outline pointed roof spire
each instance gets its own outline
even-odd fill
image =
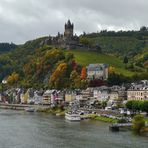
[[[70,25],[71,25],[70,19],[69,18],[67,24]]]

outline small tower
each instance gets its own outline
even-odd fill
[[[74,27],[73,23],[69,22],[71,21],[69,19],[67,23],[65,23],[65,28],[64,37],[68,39],[72,38],[73,36],[73,31]]]

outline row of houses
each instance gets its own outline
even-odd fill
[[[111,86],[113,87],[104,86],[93,88],[88,88],[85,90],[80,91],[76,92],[75,91],[71,92],[71,91],[65,93],[65,101],[67,102],[71,102],[73,100],[78,100],[82,101],[91,100],[95,100],[93,99],[100,101],[100,102],[105,101],[117,101],[134,100],[148,100],[148,80],[143,80],[137,83],[132,83],[127,86]]]
[[[57,103],[61,101],[64,101],[64,91],[52,90],[35,90],[31,88],[30,88],[26,90],[25,90],[21,88],[17,88],[15,89],[11,89],[6,91],[2,94],[0,96],[0,102],[4,102],[16,104],[44,104],[46,105],[53,104]]]
[[[85,90],[65,90],[61,91],[57,90],[35,90],[31,88],[27,90],[26,90],[19,88],[11,90],[7,90],[3,96],[2,98],[0,95],[0,101],[4,102],[5,100],[9,103],[14,103],[31,104],[51,104],[56,105],[57,103],[64,102],[68,103],[74,101],[72,100],[77,100],[81,102],[82,105],[89,101],[91,102],[96,100],[101,102],[105,101],[114,102],[122,102],[126,100],[148,100],[148,80],[145,80],[138,83],[132,83],[128,88],[124,86],[111,86],[113,87],[104,86],[93,88],[88,88]]]

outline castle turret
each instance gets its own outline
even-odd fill
[[[65,28],[64,37],[68,39],[69,37],[69,39],[73,37],[73,31],[74,27],[73,23],[69,22],[71,21],[69,19],[67,23],[65,23]]]

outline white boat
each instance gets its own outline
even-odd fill
[[[25,108],[25,111],[30,112],[35,112],[35,108],[31,107],[27,107],[29,108]]]
[[[69,113],[65,113],[65,119],[66,119],[70,121],[80,121],[81,119],[80,115],[76,113],[72,113],[68,112]]]

